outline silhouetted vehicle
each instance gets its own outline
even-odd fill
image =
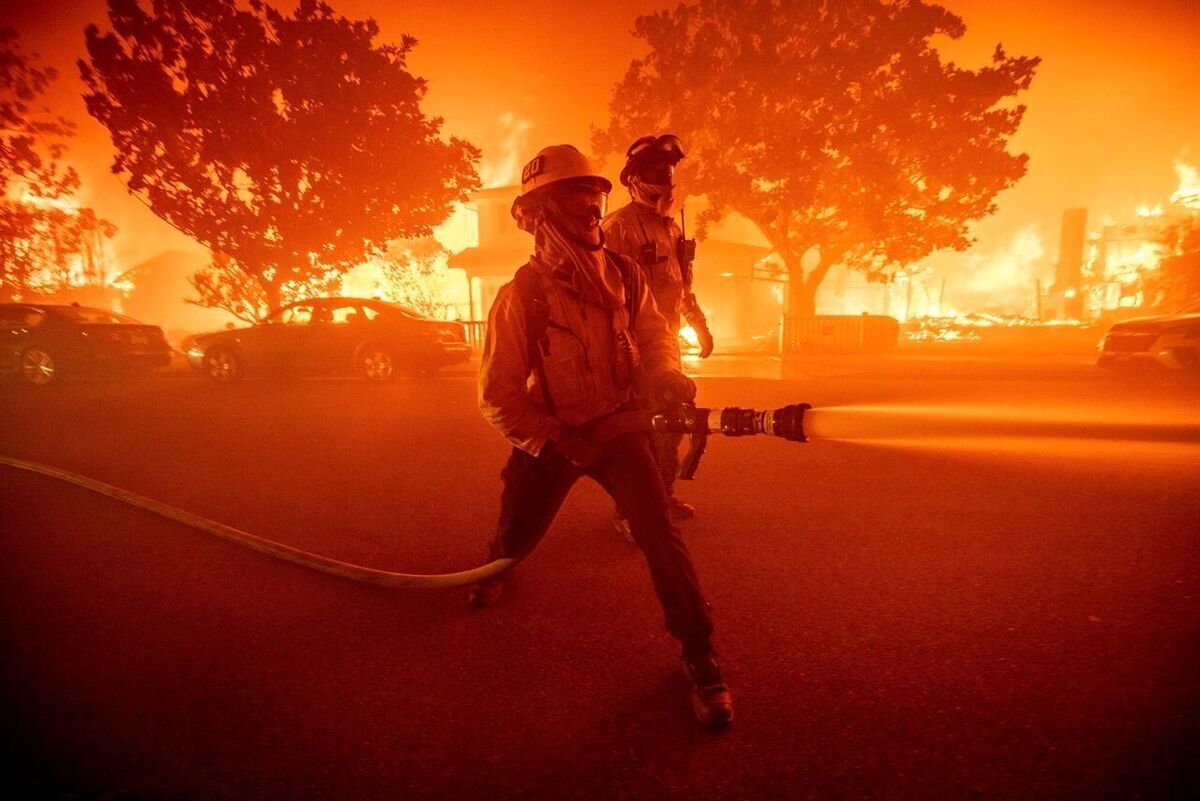
[[[147,374],[154,368],[169,364],[172,352],[160,327],[142,324],[131,318],[107,310],[80,306],[31,303],[0,303],[0,373],[18,378],[29,384],[40,386],[60,381],[64,376],[97,373]]]
[[[1129,365],[1161,366],[1173,369],[1200,370],[1200,302],[1189,306],[1178,314],[1128,319],[1114,324],[1101,342],[1097,363],[1100,367],[1115,367]]]
[[[250,374],[357,375],[376,382],[389,381],[398,370],[426,371],[468,359],[471,352],[460,323],[431,320],[401,306],[384,301],[348,298],[320,298],[294,303],[280,309],[253,326],[195,336],[185,344],[189,363],[219,382],[234,382]]]

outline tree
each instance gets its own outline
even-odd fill
[[[0,299],[13,300],[35,293],[48,294],[76,284],[100,283],[105,279],[98,259],[106,240],[112,237],[116,229],[90,209],[79,207],[72,197],[80,185],[76,171],[63,162],[67,140],[74,134],[74,125],[37,103],[58,74],[54,69],[39,65],[37,54],[25,54],[20,47],[17,34],[12,28],[0,28]]]
[[[74,132],[74,126],[63,117],[54,115],[45,107],[37,108],[34,104],[56,78],[58,72],[52,68],[39,66],[37,54],[26,55],[20,48],[16,31],[3,26],[0,30],[0,196],[6,196],[23,183],[25,189],[39,197],[60,197],[70,194],[78,187],[78,177],[74,170],[62,164],[61,159],[66,147],[66,141]]]
[[[974,72],[944,61],[929,40],[936,35],[959,38],[966,30],[961,19],[940,6],[914,0],[702,0],[636,19],[634,34],[649,46],[648,54],[632,63],[613,91],[608,128],[594,132],[594,148],[602,155],[622,153],[636,136],[667,130],[682,137],[689,153],[678,174],[688,193],[708,197],[702,224],[736,211],[754,223],[789,270],[789,314],[812,316],[817,286],[834,264],[843,264],[878,280],[940,248],[964,249],[972,243],[969,223],[995,212],[995,195],[1025,174],[1027,156],[1010,154],[1006,148],[1025,111],[1010,98],[1029,86],[1039,58],[1011,58],[997,45],[989,65]],[[813,248],[820,260],[806,273],[800,261]]]
[[[441,120],[420,111],[427,83],[407,70],[406,60],[417,40],[405,36],[398,45],[372,43],[379,30],[374,20],[350,21],[316,0],[301,0],[293,15],[285,15],[260,0],[156,0],[148,12],[134,0],[108,0],[112,33],[87,28],[88,61],[80,61],[88,111],[109,129],[117,150],[113,169],[156,214],[208,247],[219,258],[193,280],[202,302],[243,314],[248,303],[261,313],[330,281],[391,238],[426,235],[448,215],[451,205],[477,186],[478,149],[463,140],[440,138]]]
[[[433,237],[417,240],[399,240],[390,242],[379,258],[385,290],[385,299],[398,303],[429,317],[440,318],[445,317],[447,305],[443,299],[442,289],[450,278],[446,262],[447,252]]]

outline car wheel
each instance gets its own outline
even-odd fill
[[[32,385],[43,386],[52,382],[60,372],[50,352],[42,346],[34,345],[24,350],[21,356],[20,371],[23,380]]]
[[[359,353],[358,364],[360,371],[364,377],[373,382],[387,382],[393,377],[396,367],[395,359],[390,349],[379,345],[367,345]]]
[[[243,375],[243,368],[240,358],[232,351],[225,348],[211,348],[204,357],[204,363],[205,371],[210,378],[219,383],[232,383],[240,380]]]

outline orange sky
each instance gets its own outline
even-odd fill
[[[1177,182],[1171,163],[1180,156],[1200,162],[1200,60],[1195,43],[1200,24],[1198,0],[1004,0],[945,0],[967,22],[967,37],[946,47],[947,54],[967,65],[979,64],[999,41],[1013,54],[1042,56],[1043,64],[1025,101],[1031,109],[1013,147],[1031,153],[1030,172],[1018,186],[1000,197],[1000,212],[979,227],[980,250],[1002,248],[1016,230],[1032,226],[1043,237],[1048,265],[1057,257],[1058,216],[1064,208],[1080,205],[1090,208],[1093,219],[1126,216],[1136,204],[1165,202]],[[426,109],[446,118],[446,130],[480,144],[489,165],[502,162],[513,132],[500,121],[507,113],[529,125],[519,140],[522,160],[543,144],[567,141],[587,146],[589,123],[604,123],[609,90],[641,48],[629,33],[636,15],[672,5],[664,0],[614,0],[607,2],[528,0],[391,3],[380,0],[333,0],[343,14],[378,18],[385,40],[409,33],[420,39],[409,66],[431,82]],[[118,256],[128,266],[168,248],[195,247],[141,206],[108,171],[112,150],[105,130],[87,116],[80,98],[81,85],[73,61],[83,53],[82,29],[90,21],[105,23],[105,0],[43,0],[21,3],[3,0],[4,22],[18,28],[24,48],[37,51],[63,74],[50,101],[81,127],[70,156],[84,178],[84,200],[119,226]]]

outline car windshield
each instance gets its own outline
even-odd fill
[[[72,322],[79,324],[140,324],[137,320],[108,310],[86,307],[71,306],[58,308],[56,312]]]

